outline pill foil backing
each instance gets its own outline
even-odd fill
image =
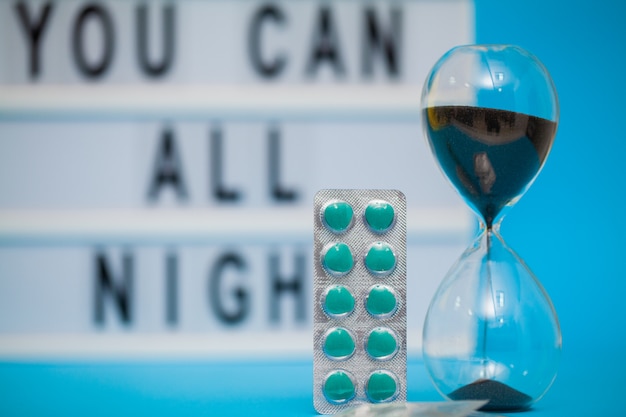
[[[314,199],[313,307],[314,311],[313,342],[313,387],[314,407],[320,414],[333,414],[360,404],[381,402],[406,401],[406,211],[406,200],[404,194],[396,190],[375,190],[371,189],[353,190],[328,189],[319,191]],[[392,248],[396,259],[392,271],[372,271],[366,266],[365,257],[376,242],[381,242]],[[354,308],[345,314],[329,314],[324,304],[328,289],[338,285],[348,289],[354,298]],[[346,230],[337,231],[330,228],[324,219],[324,209],[332,202],[348,203],[353,211],[353,218]],[[341,242],[350,248],[353,258],[353,267],[347,272],[335,273],[324,264],[325,255],[330,248]],[[374,286],[387,288],[396,297],[396,307],[388,314],[373,314],[366,308],[368,295]],[[387,202],[393,208],[394,218],[389,228],[383,231],[369,226],[365,214],[368,204]],[[373,337],[369,340],[382,340],[381,345],[373,347],[367,345],[370,334],[380,336],[381,331],[393,336],[396,340],[395,350],[388,342],[390,337]],[[341,346],[343,340],[351,338],[347,334],[353,338],[354,350],[349,353],[351,345]],[[381,352],[379,357],[372,356],[372,352]],[[340,356],[333,357],[332,352],[341,352]],[[327,343],[328,334],[333,335]],[[329,348],[331,342],[336,343]]]

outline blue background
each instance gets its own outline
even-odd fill
[[[626,284],[624,265],[626,222],[624,211],[626,188],[626,134],[622,125],[625,119],[626,97],[626,1],[506,1],[478,0],[476,4],[477,43],[514,43],[534,53],[547,67],[553,77],[559,95],[561,115],[555,144],[543,170],[530,190],[508,214],[502,225],[503,237],[525,260],[543,284],[553,300],[561,321],[565,351],[576,348],[595,349],[608,344],[626,352],[626,329],[624,303]]]
[[[523,414],[530,416],[587,416],[604,415],[625,416],[626,361],[622,356],[626,352],[624,248],[626,217],[624,213],[626,138],[623,127],[626,92],[626,1],[476,0],[477,43],[514,43],[534,53],[549,69],[557,86],[561,107],[561,118],[555,145],[544,169],[531,189],[505,219],[502,228],[505,239],[527,261],[551,296],[560,318],[563,335],[563,358],[560,373],[551,391],[533,410]],[[313,415],[311,391],[311,360],[304,359],[286,362],[193,363],[189,362],[0,363],[0,416],[93,415],[247,415],[288,416]],[[409,400],[439,400],[426,376],[421,361],[413,359],[409,367]]]

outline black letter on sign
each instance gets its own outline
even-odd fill
[[[52,5],[48,2],[43,5],[43,9],[40,13],[39,19],[31,21],[26,6],[24,2],[17,2],[15,7],[21,22],[25,35],[30,42],[30,74],[31,78],[35,78],[39,75],[40,69],[40,56],[39,52],[41,39],[52,9]]]
[[[296,321],[304,321],[306,317],[306,300],[304,290],[305,273],[306,269],[305,256],[301,253],[296,255],[295,260],[295,273],[293,277],[290,281],[286,281],[282,280],[279,274],[279,267],[280,263],[278,254],[272,254],[269,259],[269,274],[271,282],[270,305],[270,322],[278,322],[280,319],[279,302],[282,295],[286,292],[291,292],[296,299],[295,305],[296,307],[295,315]]]
[[[318,65],[322,62],[326,61],[333,65],[336,75],[344,75],[345,69],[341,57],[337,35],[332,18],[331,10],[327,7],[321,7],[319,11],[317,26],[312,46],[312,51],[307,68],[307,72],[309,76],[315,75]]]
[[[153,201],[156,200],[162,187],[166,185],[172,186],[176,192],[179,199],[183,200],[187,198],[187,193],[183,175],[182,165],[174,137],[170,128],[163,131],[160,145],[156,155],[152,177],[148,192],[148,199]]]
[[[210,303],[213,311],[220,320],[224,323],[230,325],[238,324],[247,316],[249,308],[249,301],[248,294],[242,286],[234,288],[232,295],[237,302],[237,309],[231,312],[227,311],[220,297],[221,291],[223,272],[226,267],[230,266],[239,271],[245,270],[246,266],[244,261],[237,253],[224,253],[216,262],[211,271],[209,283],[209,291]]]
[[[165,299],[166,307],[166,321],[168,325],[173,326],[177,324],[178,320],[178,258],[176,254],[171,252],[166,255],[166,301]]]
[[[273,198],[278,201],[293,201],[297,199],[297,193],[293,190],[284,189],[280,183],[280,134],[277,128],[271,127],[269,132],[268,141],[268,163],[269,171],[268,175],[270,191]]]
[[[123,270],[121,279],[115,283],[103,253],[98,253],[95,260],[96,264],[95,278],[94,305],[94,320],[97,325],[103,325],[105,318],[105,297],[110,296],[115,304],[121,320],[126,325],[130,324],[132,320],[132,308],[131,304],[133,285],[133,259],[131,255],[127,253],[122,256]]]
[[[233,189],[227,189],[222,183],[222,173],[223,169],[222,164],[223,159],[222,157],[223,149],[222,132],[220,128],[216,127],[211,130],[210,139],[211,182],[212,193],[219,201],[237,201],[240,197],[240,192]]]
[[[75,23],[73,30],[72,43],[74,56],[79,69],[84,75],[90,78],[95,78],[103,75],[110,65],[113,56],[114,44],[114,31],[111,17],[105,9],[98,5],[93,4],[82,9]],[[103,51],[99,62],[91,63],[87,62],[85,55],[84,34],[85,25],[90,18],[95,19],[100,22],[103,35]]]
[[[282,55],[275,58],[272,62],[263,61],[261,51],[261,37],[260,35],[262,23],[267,20],[272,20],[275,22],[282,24],[285,19],[283,11],[274,5],[265,5],[255,13],[253,18],[248,36],[248,52],[254,68],[259,74],[267,78],[273,78],[280,74],[284,68],[286,63],[286,58]]]
[[[362,62],[362,71],[365,76],[371,76],[373,73],[373,59],[375,53],[382,53],[386,63],[388,74],[394,78],[398,76],[400,72],[399,70],[400,48],[399,46],[402,35],[402,15],[400,10],[394,9],[391,12],[390,33],[388,32],[386,37],[382,32],[374,8],[366,8],[364,19],[366,25],[363,39]]]
[[[162,36],[163,53],[160,62],[156,63],[149,62],[148,53],[149,46],[148,23],[148,6],[145,4],[137,6],[136,13],[137,35],[137,47],[139,64],[144,73],[154,77],[164,75],[169,69],[173,61],[174,53],[174,35],[175,31],[174,22],[174,15],[175,11],[173,5],[164,6],[162,10],[163,27]]]

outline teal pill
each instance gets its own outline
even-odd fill
[[[396,256],[392,248],[388,243],[382,242],[376,242],[371,245],[365,257],[365,265],[372,273],[384,275],[392,272],[396,264]]]
[[[331,403],[343,403],[349,401],[354,397],[356,389],[352,378],[346,371],[338,370],[330,373],[326,378],[323,388],[324,395]]]
[[[394,356],[398,348],[396,337],[392,330],[382,327],[373,329],[368,336],[366,346],[366,350],[371,357],[375,359],[384,360],[389,359]]]
[[[365,211],[365,221],[371,230],[378,233],[382,233],[388,230],[394,224],[395,212],[393,206],[387,202],[382,200],[374,200],[369,203]]]
[[[328,288],[326,292],[323,303],[323,307],[327,314],[334,316],[343,316],[352,312],[355,305],[355,299],[351,292],[346,287],[339,285]]]
[[[374,371],[369,378],[366,387],[366,393],[369,399],[373,402],[381,402],[390,401],[395,398],[397,391],[397,381],[390,373],[383,371]]]
[[[387,316],[393,314],[397,308],[397,300],[395,294],[389,287],[382,285],[375,285],[370,290],[366,300],[366,309],[371,315],[380,317],[383,316]]]
[[[334,275],[343,275],[349,272],[352,268],[354,264],[354,261],[352,253],[348,245],[342,242],[338,242],[327,247],[323,256],[323,266],[328,272]]]
[[[323,351],[330,359],[341,360],[349,358],[355,352],[355,342],[350,332],[343,328],[337,328],[329,329],[325,336]]]
[[[322,217],[324,225],[333,232],[338,233],[344,232],[351,226],[353,219],[353,210],[351,205],[343,201],[335,201],[327,204],[323,209],[323,215]]]

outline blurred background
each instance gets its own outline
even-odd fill
[[[149,355],[232,354],[233,345],[243,345],[241,355],[254,357],[262,351],[302,355],[310,353],[312,234],[312,201],[317,190],[325,188],[386,188],[403,190],[409,201],[409,243],[411,247],[412,348],[416,353],[421,347],[420,329],[428,302],[442,275],[463,249],[474,230],[472,216],[439,172],[422,137],[419,110],[422,83],[433,62],[454,45],[473,42],[475,21],[472,2],[327,2],[193,1],[148,3],[63,1],[59,2],[3,2],[2,98],[0,204],[2,219],[0,330],[6,355],[104,355],[142,352]]]
[[[622,211],[625,181],[622,169],[626,148],[620,123],[626,88],[619,75],[626,66],[626,7],[620,1],[366,1],[257,1],[0,1],[0,388],[8,394],[0,406],[2,415],[65,415],[87,411],[102,415],[130,410],[157,415],[219,413],[271,415],[311,415],[311,207],[314,193],[321,188],[396,188],[406,193],[408,202],[409,320],[409,400],[437,399],[419,361],[422,321],[429,301],[442,276],[471,240],[476,223],[438,169],[422,137],[419,102],[423,80],[437,58],[454,45],[469,43],[514,43],[534,53],[550,71],[559,93],[561,117],[553,150],[535,183],[504,220],[501,233],[541,280],[557,309],[563,332],[563,372],[537,412],[560,416],[559,406],[585,391],[593,403],[624,388],[616,377],[626,371],[622,294],[625,287],[620,260],[626,226]],[[606,381],[584,391],[563,384],[569,379]],[[254,384],[261,376],[269,379],[263,387]]]

